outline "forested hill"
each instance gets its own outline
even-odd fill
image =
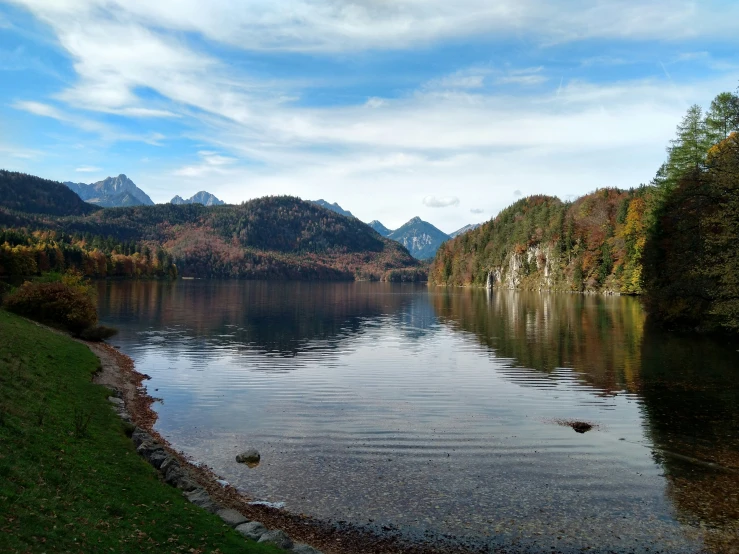
[[[604,188],[568,204],[555,198],[540,196],[525,198],[501,212],[495,219],[442,245],[431,267],[429,280],[435,284],[504,286],[514,288],[602,291],[622,293],[643,293],[651,320],[670,328],[739,332],[739,95],[727,92],[717,95],[706,112],[698,105],[690,106],[667,150],[667,158],[649,185],[626,191]]]
[[[585,291],[605,290],[626,293],[641,293],[641,255],[645,239],[643,216],[650,193],[648,187],[633,190],[602,189],[572,202],[563,202],[556,197],[534,196],[522,199],[504,210],[492,220],[443,244],[430,268],[429,280],[437,284],[460,285],[494,285],[517,288]]]
[[[10,210],[39,214],[60,215],[81,215],[88,214],[99,209],[99,208],[85,202],[66,186],[60,183],[21,173],[0,170],[0,206]]]
[[[97,210],[86,215],[60,214],[68,217],[55,217],[20,211],[32,198],[7,204],[0,196],[0,228],[27,234],[27,246],[5,243],[6,261],[4,270],[0,259],[0,275],[9,273],[7,258],[13,248],[31,248],[26,256],[36,256],[51,243],[57,246],[71,245],[89,253],[95,251],[108,257],[108,266],[98,260],[86,272],[122,275],[136,272],[137,260],[146,267],[145,274],[157,274],[157,258],[172,261],[183,276],[285,279],[419,279],[418,264],[401,245],[379,236],[363,223],[294,197],[283,196],[262,198],[238,205],[214,206],[168,204]],[[132,257],[125,268],[112,269],[110,263],[124,255]],[[13,267],[29,267],[22,263]]]

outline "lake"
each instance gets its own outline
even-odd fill
[[[389,526],[414,539],[443,537],[473,545],[512,548],[514,552],[642,552],[736,552],[739,527],[739,346],[711,339],[670,334],[649,329],[638,298],[433,288],[417,285],[354,283],[178,281],[174,282],[101,282],[98,289],[101,320],[121,330],[110,342],[134,359],[138,370],[152,377],[146,384],[159,417],[155,428],[176,447],[255,499],[284,504],[286,510],[332,521],[344,520],[373,529]],[[259,449],[263,461],[254,469],[235,463],[234,456],[249,445]],[[578,434],[567,422],[586,421],[594,428]]]

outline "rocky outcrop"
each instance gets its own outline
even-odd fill
[[[565,277],[555,278],[554,268],[559,267],[560,263],[559,257],[555,256],[550,246],[535,245],[520,253],[515,252],[509,255],[507,263],[502,266],[489,269],[486,287],[490,288],[497,287],[509,289],[525,288],[539,290],[568,289]]]

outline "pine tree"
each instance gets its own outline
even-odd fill
[[[706,115],[706,128],[708,139],[711,144],[716,144],[728,138],[731,133],[739,130],[739,96],[729,92],[725,92],[716,96],[711,105]]]

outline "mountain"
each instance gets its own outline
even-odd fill
[[[380,222],[378,220],[374,220],[368,224],[372,228],[382,236],[386,237],[390,235],[392,231],[386,227]]]
[[[449,235],[450,238],[454,238],[469,231],[473,230],[478,228],[481,224],[468,224],[454,232],[450,234]]]
[[[67,187],[74,192],[84,201],[104,207],[121,207],[141,205],[154,205],[154,203],[145,192],[140,189],[124,173],[116,177],[109,177],[104,180],[92,184],[64,182]]]
[[[0,204],[9,210],[37,214],[58,215],[85,215],[100,209],[85,202],[61,183],[21,173],[0,170]]]
[[[42,270],[61,270],[75,268],[90,276],[101,277],[112,275],[124,277],[181,275],[196,277],[284,280],[425,280],[426,271],[400,244],[380,236],[356,218],[348,218],[298,198],[285,196],[260,198],[239,205],[205,206],[197,203],[184,205],[165,204],[104,209],[85,203],[68,188],[58,183],[16,173],[3,172],[0,176],[0,239],[0,275],[30,275]]]
[[[212,194],[205,191],[200,191],[188,199],[184,199],[179,196],[175,196],[169,203],[176,205],[191,204],[201,204],[207,206],[224,205],[225,203]]]
[[[387,238],[398,242],[407,248],[411,255],[420,260],[433,258],[441,244],[450,239],[450,237],[431,224],[422,220],[418,217],[414,217],[409,221],[398,229],[390,233]]]
[[[314,201],[309,201],[312,203],[320,206],[327,209],[344,216],[349,217],[354,217],[350,211],[345,210],[340,206],[336,203],[331,204],[326,201],[322,199]]]

